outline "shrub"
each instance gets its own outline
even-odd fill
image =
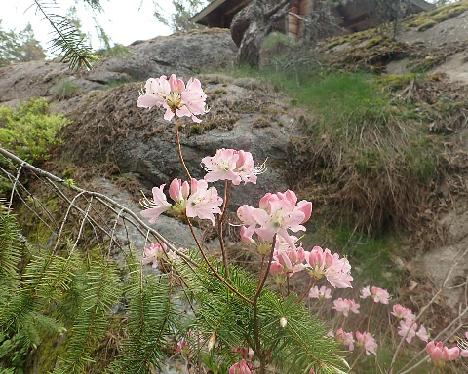
[[[32,99],[21,105],[16,109],[4,106],[0,107],[0,142],[4,147],[13,152],[23,159],[30,162],[47,159],[49,148],[58,142],[56,135],[59,130],[69,122],[63,116],[50,113],[48,102],[42,98],[37,99]]]

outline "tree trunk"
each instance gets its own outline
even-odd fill
[[[247,13],[247,11],[243,14],[249,14],[249,25],[247,29],[244,33],[240,45],[238,55],[238,62],[241,64],[247,64],[256,67],[259,63],[259,54],[262,42],[271,30],[273,25],[278,19],[287,14],[289,6],[290,0],[283,0],[279,2],[272,0],[255,0],[248,7],[252,7]],[[245,25],[248,22],[237,19],[233,19],[233,25],[241,24]]]

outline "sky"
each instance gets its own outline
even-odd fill
[[[97,37],[95,17],[114,43],[128,45],[137,40],[149,39],[159,35],[168,35],[172,33],[169,27],[157,21],[153,16],[154,6],[154,1],[158,3],[165,14],[170,15],[172,11],[171,0],[100,0],[103,10],[100,14],[93,12],[90,8],[83,5],[77,5],[77,12],[82,24],[82,31],[91,36],[91,43],[94,48],[98,49],[102,47]],[[20,32],[29,22],[32,26],[36,39],[40,41],[43,47],[47,47],[51,37],[49,24],[35,11],[32,0],[0,0],[0,17],[3,30],[13,29]],[[56,13],[64,15],[67,9],[76,4],[74,0],[59,0],[60,5]]]
[[[79,1],[75,0],[56,0],[59,5],[57,13],[65,15],[67,9],[78,3],[77,7],[78,15],[82,23],[82,31],[89,35],[92,46],[96,49],[102,48],[97,35],[95,17],[114,43],[128,45],[137,40],[145,40],[161,35],[168,35],[172,33],[169,27],[157,21],[153,16],[154,2],[158,3],[160,8],[166,15],[170,15],[173,11],[171,0],[101,0],[103,11],[99,13],[95,13]],[[20,31],[30,22],[37,38],[45,49],[48,45],[51,37],[51,30],[49,25],[40,15],[36,14],[33,0],[0,0],[0,17],[3,29]],[[428,0],[433,3],[437,0]],[[43,0],[51,2],[55,0]]]

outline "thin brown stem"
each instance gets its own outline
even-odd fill
[[[187,217],[187,221],[192,235],[203,258],[205,262],[215,277],[224,284],[234,293],[249,304],[253,304],[253,301],[249,299],[244,295],[238,291],[238,290],[222,277],[212,265],[209,260],[205,253],[201,244],[196,235],[191,221]]]
[[[364,351],[362,350],[356,358],[355,360],[350,367],[349,370],[350,373],[357,363],[362,356]]]
[[[370,327],[372,315],[373,310],[374,306],[374,302],[372,302],[371,308],[368,319],[367,331],[369,332],[370,331]]]
[[[272,262],[274,250],[276,242],[276,233],[273,239],[268,262],[263,275],[260,279],[256,292],[253,299],[253,320],[255,351],[260,363],[259,374],[264,374],[266,367],[265,359],[261,345],[259,333],[258,316],[258,299],[264,286],[269,273],[269,270]]]
[[[299,302],[301,302],[309,295],[310,289],[314,286],[315,282],[316,281],[312,278],[311,277],[306,288],[304,292],[299,299]]]
[[[224,239],[223,224],[225,218],[225,214],[229,201],[229,193],[230,183],[226,180],[224,184],[224,196],[222,209],[220,217],[218,219],[218,228],[217,226],[218,236],[222,257],[225,273],[226,278],[229,279],[229,273],[227,253],[225,247]]]
[[[176,141],[177,149],[179,160],[181,164],[184,169],[189,181],[191,181],[192,178],[190,173],[184,161],[180,141],[179,127],[177,121],[176,122]]]
[[[257,287],[257,289],[253,299],[253,300],[255,304],[263,288],[269,273],[269,270],[272,262],[274,250],[276,242],[276,233],[273,239],[271,249],[270,251],[268,263],[260,282]]]

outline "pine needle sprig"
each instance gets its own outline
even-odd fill
[[[117,302],[120,296],[119,279],[115,268],[108,261],[96,259],[91,264],[89,269],[83,278],[85,282],[82,301],[71,329],[63,355],[59,359],[58,365],[53,373],[82,373],[87,371],[87,366],[94,361],[93,355],[101,339],[103,339],[109,325],[109,317],[111,310]]]
[[[260,329],[261,347],[271,357],[270,361],[285,373],[308,373],[312,367],[316,373],[329,374],[346,372],[347,367],[333,338],[327,336],[327,328],[322,322],[312,316],[302,303],[294,295],[284,299],[277,293],[266,288],[261,293],[258,300],[258,322]],[[196,303],[196,322],[192,325],[207,338],[214,334],[216,338],[217,352],[221,352],[226,361],[232,360],[232,351],[240,347],[254,346],[253,325],[253,307],[237,297],[201,265],[194,272],[181,262],[177,266],[177,270],[184,279]],[[233,265],[229,271],[231,284],[240,292],[251,297],[256,292],[256,281],[250,273]],[[217,263],[217,271],[223,273],[222,264]],[[288,323],[283,328],[280,323],[283,317]],[[202,265],[202,261],[193,255],[193,260]]]
[[[170,297],[170,285],[166,277],[149,274],[144,274],[140,265],[136,263],[129,269],[136,269],[130,273],[130,277],[125,294],[129,301],[128,310],[128,337],[123,343],[123,351],[111,365],[108,371],[112,373],[141,374],[152,372],[161,365],[170,332],[171,320],[174,315]]]
[[[78,69],[84,67],[91,70],[91,64],[95,57],[92,49],[86,42],[80,31],[69,19],[53,12],[57,5],[54,1],[33,0],[38,12],[42,14],[52,27],[53,31],[52,45],[51,49],[53,53],[57,53],[61,55],[61,61],[68,63],[71,69]],[[99,7],[99,2],[95,0],[86,0],[87,3],[94,7]]]

